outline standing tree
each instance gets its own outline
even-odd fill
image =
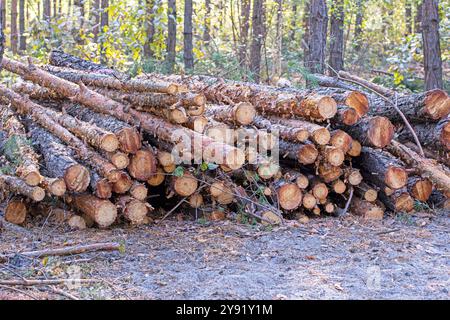
[[[176,27],[177,23],[176,18],[177,20],[176,5],[176,0],[168,0],[168,34],[166,44],[166,60],[167,72],[172,73],[174,68],[176,51]]]
[[[11,48],[12,51],[15,55],[17,53],[18,45],[18,39],[17,22],[17,18],[18,14],[17,9],[17,0],[11,0],[11,32],[10,36]]]
[[[326,42],[328,18],[326,0],[311,0],[310,3],[309,26],[308,47],[308,60],[305,61],[305,67],[312,73],[323,73],[324,71]]]
[[[192,0],[185,0],[184,15],[184,64],[186,70],[192,70],[194,66],[193,49],[193,38],[192,23],[193,5]]]
[[[101,17],[100,28],[103,35],[102,40],[100,46],[100,57],[101,63],[106,63],[106,41],[105,36],[106,38],[106,32],[109,26],[109,14],[108,10],[109,4],[109,0],[101,0]]]
[[[339,71],[343,69],[344,62],[343,58],[344,38],[344,0],[336,0],[332,2],[331,12],[330,35],[329,60],[329,64],[332,69]],[[330,70],[331,74],[334,71]]]
[[[51,11],[51,4],[50,0],[44,0],[43,3],[43,20],[47,23],[47,27],[48,29],[50,25]]]
[[[357,0],[356,5],[356,14],[355,25],[354,36],[355,50],[358,51],[360,50],[361,44],[362,25],[364,14],[364,7],[363,0]]]
[[[283,0],[276,0],[277,5],[276,26],[276,38],[275,36],[276,46],[274,51],[273,64],[273,75],[274,79],[280,78],[282,71],[281,61],[282,57],[282,47],[283,25],[283,17],[282,13],[283,9]]]
[[[26,37],[24,33],[25,33],[25,0],[19,0],[19,50],[26,50]]]
[[[439,23],[438,0],[424,0],[422,10],[422,34],[424,58],[425,84],[426,91],[437,88],[443,89],[442,66],[440,44]]]
[[[204,25],[203,40],[205,47],[208,47],[211,40],[211,0],[205,0],[205,10]]]
[[[260,82],[261,55],[261,50],[264,39],[265,33],[264,21],[265,15],[265,0],[253,0],[252,28],[252,39],[250,51],[250,70],[252,74],[253,78],[256,83]]]
[[[408,35],[412,34],[412,5],[411,0],[405,0],[405,13],[406,31],[406,35]]]
[[[309,24],[310,4],[310,0],[306,0],[304,6],[302,21],[302,24],[304,32],[302,41],[301,41],[303,49],[305,65],[306,65],[306,61],[309,61],[309,51],[308,47],[309,39],[308,41],[309,35]]]
[[[1,2],[0,0],[0,7],[1,21],[1,26],[2,30],[4,30],[6,26],[6,0],[2,0]]]
[[[423,6],[423,2],[424,1],[420,0],[419,1],[418,5],[416,9],[416,14],[414,24],[414,32],[417,33],[421,33],[422,31],[422,22]]]
[[[4,21],[5,17],[4,13],[6,9],[4,2],[6,1],[1,1],[1,5],[0,10],[1,10],[0,15],[0,69],[1,71],[2,62],[4,51],[4,45],[5,41],[4,34]]]
[[[145,22],[146,38],[144,46],[144,57],[148,59],[154,58],[154,54],[152,46],[154,40],[155,32],[155,15],[156,9],[159,4],[158,0],[146,0],[146,17]]]
[[[248,39],[250,22],[250,13],[251,5],[250,0],[242,0],[240,3],[240,17],[239,44],[238,57],[240,66],[245,68],[247,65],[248,43]]]
[[[100,0],[94,0],[93,3],[93,7],[91,7],[91,14],[93,17],[93,21],[94,23],[92,31],[94,36],[94,42],[97,43],[98,43],[98,38],[100,26],[100,15],[101,5]],[[61,7],[60,5],[59,10]]]

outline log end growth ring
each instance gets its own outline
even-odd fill
[[[75,164],[66,170],[64,177],[64,181],[66,185],[68,190],[76,192],[82,192],[86,190],[89,185],[90,181],[90,174],[87,168],[79,164]]]
[[[436,120],[444,118],[450,114],[450,98],[444,91],[439,89],[435,89],[428,92],[425,101],[425,108],[426,112],[432,119]]]
[[[370,120],[370,124],[369,129],[367,133],[368,138],[373,145],[378,148],[383,148],[387,146],[392,140],[394,135],[394,127],[392,123],[386,117],[377,116]]]
[[[318,102],[318,111],[320,115],[323,119],[328,119],[332,118],[336,115],[337,111],[337,104],[335,100],[331,97],[327,96],[322,96]]]
[[[302,198],[303,198],[301,190],[296,184],[292,183],[288,183],[280,187],[278,191],[278,197],[279,203],[282,208],[286,210],[293,210],[299,207],[299,206],[302,202]]]
[[[403,168],[394,166],[390,166],[387,170],[385,174],[385,178],[384,180],[387,186],[388,186],[393,189],[397,189],[401,188],[406,185],[408,177],[406,170]]]

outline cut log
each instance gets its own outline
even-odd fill
[[[207,105],[205,115],[212,118],[217,121],[222,122],[235,124],[240,125],[248,125],[252,123],[256,115],[256,110],[252,104],[245,102],[241,102],[233,105]]]
[[[129,221],[130,221],[132,225],[140,225],[146,223],[146,217],[148,210],[148,208],[145,203],[132,197],[128,196],[122,196],[117,200],[116,204],[120,211],[123,216]]]
[[[416,122],[433,121],[438,121],[448,116],[450,112],[450,98],[443,90],[435,89],[430,91],[393,98],[393,101],[408,120]],[[374,98],[370,100],[371,110],[368,114],[383,116],[394,122],[399,122],[403,120],[391,104],[380,98]]]
[[[338,105],[337,109],[337,113],[334,119],[334,121],[338,123],[342,123],[345,125],[350,126],[354,125],[358,122],[361,117],[358,114],[356,110],[346,106]]]
[[[196,132],[200,133],[204,133],[208,125],[208,118],[202,115],[197,115],[199,116],[192,116],[188,117],[188,121],[183,125],[190,129]]]
[[[131,176],[136,179],[140,181],[145,181],[149,179],[156,171],[156,167],[157,161],[155,156],[152,151],[142,149],[137,152],[131,157],[129,167],[128,165],[128,170]]]
[[[320,182],[316,182],[312,187],[312,193],[316,199],[321,200],[326,199],[328,195],[329,191],[327,186],[326,185],[326,184]]]
[[[291,127],[281,124],[276,124],[275,121],[271,122],[270,120],[260,116],[256,116],[253,123],[257,128],[270,130],[272,132],[276,131],[283,140],[294,142],[303,142],[308,139],[310,134],[307,130],[301,128],[295,127]]]
[[[191,207],[196,209],[201,207],[204,203],[204,201],[203,196],[199,193],[195,193],[191,195],[188,200]]]
[[[283,158],[288,158],[293,160],[297,160],[300,164],[306,165],[313,164],[318,157],[319,152],[315,146],[311,143],[306,142],[304,143],[291,143],[283,141],[279,141],[279,146],[280,156]]]
[[[147,183],[151,186],[155,187],[160,185],[164,182],[165,178],[165,173],[163,169],[159,167],[158,167],[156,171],[147,181]]]
[[[346,168],[345,170],[344,168],[345,176],[345,181],[349,183],[350,185],[355,186],[359,185],[362,181],[363,180],[363,176],[361,175],[360,170],[352,168]]]
[[[408,192],[405,186],[403,188],[395,190],[388,190],[384,192],[380,192],[379,195],[380,200],[385,204],[386,208],[394,212],[410,212],[414,210],[414,200]]]
[[[129,191],[130,195],[134,198],[141,201],[145,201],[146,199],[148,194],[148,190],[146,186],[142,183],[134,182],[132,186]]]
[[[450,193],[450,174],[448,170],[444,167],[433,160],[424,158],[415,152],[398,142],[393,140],[387,149],[393,154],[398,157],[406,163],[411,167],[415,169],[423,178],[428,178],[433,184],[437,189]]]
[[[45,196],[45,191],[41,188],[36,186],[32,187],[26,184],[24,181],[17,177],[3,174],[0,173],[0,184],[7,188],[11,193],[24,196],[34,201],[38,202],[43,200]]]
[[[130,163],[130,159],[128,155],[127,154],[120,151],[116,151],[118,152],[105,152],[100,154],[103,156],[113,164],[119,170],[127,168]]]
[[[425,158],[428,158],[433,159],[445,165],[450,168],[450,153],[445,151],[436,150],[432,150],[428,148],[423,148],[424,154],[425,154]],[[420,154],[420,153],[419,149],[415,143],[411,142],[405,142],[404,145],[413,151]]]
[[[363,199],[370,202],[375,202],[378,198],[378,191],[374,188],[370,187],[367,183],[363,182],[362,182],[355,187],[355,193]]]
[[[232,186],[231,188],[228,184],[223,181],[219,181],[209,180],[209,182],[212,182],[209,189],[211,197],[220,204],[223,205],[227,205],[233,202],[235,196],[233,193]]]
[[[347,187],[345,183],[341,180],[340,179],[333,181],[332,186],[333,191],[338,194],[342,194],[346,191]]]
[[[8,201],[4,210],[4,217],[6,221],[17,225],[23,224],[25,222],[27,215],[27,207],[25,203],[25,200],[19,197],[16,197]]]
[[[108,200],[100,199],[92,195],[86,194],[81,194],[79,195],[74,195],[73,198],[72,205],[81,212],[85,214],[94,220],[99,227],[104,228],[108,227],[113,224],[116,219],[117,215],[117,209],[115,205]]]
[[[30,145],[27,141],[26,131],[22,124],[10,109],[6,106],[0,106],[0,119],[1,129],[5,131],[6,135],[5,136],[6,141],[0,141],[1,152],[5,155],[10,162],[17,163],[15,170],[15,174],[26,182],[29,186],[38,186],[42,179],[39,168],[39,156]],[[9,142],[9,150],[5,150],[4,144]]]
[[[288,211],[294,210],[298,208],[302,203],[303,195],[301,189],[294,183],[285,183],[281,182],[275,186],[275,190],[277,190],[278,200],[280,207]]]
[[[405,164],[386,151],[378,150],[367,147],[363,147],[362,150],[361,155],[358,160],[361,168],[361,172],[363,175],[365,180],[372,182],[382,190],[388,187],[392,189],[398,189],[404,187],[407,182],[408,175],[405,169]]]
[[[413,176],[408,179],[408,190],[411,195],[412,196],[416,199],[420,201],[425,202],[428,200],[431,195],[433,190],[433,186],[432,182],[428,179],[426,178],[422,178],[417,176]]]
[[[267,118],[273,123],[288,127],[290,130],[295,130],[301,134],[302,140],[297,141],[304,142],[307,138],[306,131],[313,142],[319,145],[325,145],[329,143],[331,137],[328,129],[319,125],[305,121],[297,119],[287,119],[279,117],[271,116]]]
[[[343,152],[347,153],[351,150],[353,141],[352,137],[344,131],[342,130],[336,130],[331,133],[331,135],[330,144],[335,147],[339,148],[344,151]]]
[[[61,143],[62,141],[44,129],[34,124],[29,124],[30,134],[32,142],[37,145],[43,157],[48,174],[52,178],[60,178],[64,179],[65,184],[68,190],[76,192],[82,192],[86,190],[90,182],[90,178],[89,171],[83,166],[73,159],[72,151]]]
[[[332,146],[326,146],[321,148],[319,158],[323,158],[324,161],[334,166],[339,166],[344,162],[345,158],[345,154],[342,149]]]
[[[391,141],[393,137],[394,133],[394,126],[387,118],[378,116],[372,117],[365,117],[360,120],[357,124],[352,126],[348,126],[336,124],[336,126],[344,130],[354,138],[359,140],[363,145],[378,148],[383,148],[388,145]]]
[[[60,197],[64,195],[66,192],[67,187],[65,182],[64,179],[60,178],[51,178],[43,176],[43,178],[40,184],[40,188],[41,187],[45,190],[52,195]]]
[[[366,200],[363,200],[357,197],[354,197],[350,207],[350,211],[355,215],[364,217],[365,219],[372,220],[382,220],[384,215],[384,209],[379,206]]]
[[[450,152],[450,116],[442,120],[437,123],[430,123],[416,124],[412,126],[422,146],[428,147],[433,150],[444,152]],[[412,136],[408,128],[404,127],[398,133],[398,141],[403,142],[414,141]]]
[[[197,190],[198,186],[198,182],[196,178],[191,174],[187,172],[183,172],[185,173],[180,177],[174,176],[172,180],[173,190],[179,195],[183,197],[187,197],[191,195]]]
[[[310,210],[314,209],[315,208],[317,204],[317,200],[315,196],[311,193],[309,192],[303,195],[302,206],[307,209]]]
[[[106,179],[99,176],[95,171],[91,171],[91,180],[90,185],[94,195],[99,198],[102,199],[107,199],[111,198],[112,194],[112,186],[110,182]]]
[[[123,194],[127,193],[129,191],[133,184],[133,180],[131,178],[126,172],[120,171],[118,175],[117,176],[117,181],[115,181],[112,185],[112,190],[114,193]]]
[[[77,215],[73,215],[68,219],[67,223],[70,228],[74,230],[83,230],[87,228],[87,226],[86,222],[82,216]]]
[[[343,170],[339,167],[326,163],[321,163],[318,169],[319,175],[325,183],[330,183],[340,178],[340,177],[343,173]]]
[[[358,157],[361,153],[362,146],[361,146],[360,142],[356,140],[352,140],[351,147],[347,152],[347,156],[348,155],[352,157]]]

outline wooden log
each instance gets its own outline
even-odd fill
[[[199,208],[204,204],[204,200],[202,195],[199,193],[195,193],[191,195],[188,200],[191,207],[195,209]]]
[[[450,192],[450,174],[446,168],[436,162],[435,160],[423,158],[418,154],[400,143],[394,140],[393,140],[387,148],[391,153],[398,157],[403,161],[413,168],[424,178],[428,178],[438,190],[441,190],[445,192]]]
[[[233,105],[216,105],[208,104],[206,108],[205,115],[212,118],[217,121],[221,122],[230,123],[238,125],[248,125],[252,123],[256,115],[256,110],[254,106],[250,103],[246,102],[240,102]]]
[[[228,185],[225,181],[217,181],[209,180],[209,182],[212,182],[209,188],[210,194],[212,198],[220,204],[223,205],[227,205],[232,203],[235,197],[234,193],[233,192],[233,186]]]
[[[27,215],[27,207],[25,203],[25,199],[24,199],[20,197],[16,197],[14,198],[13,198],[8,201],[4,210],[4,217],[6,221],[17,225],[23,224],[25,222]]]
[[[39,156],[28,142],[27,135],[24,127],[13,112],[6,106],[0,106],[0,118],[1,128],[5,133],[0,142],[0,148],[10,162],[18,163],[15,169],[15,174],[24,180],[29,186],[38,186],[42,179],[39,168]],[[9,150],[5,150],[5,143],[9,142],[10,147]]]
[[[353,140],[351,136],[344,131],[342,130],[334,130],[331,134],[330,144],[335,147],[339,148],[344,151],[343,152],[347,153],[351,150],[353,142]]]
[[[158,167],[156,171],[147,181],[148,184],[153,187],[161,185],[164,182],[165,178],[165,174],[164,170],[160,167]]]
[[[388,187],[392,189],[398,189],[404,187],[407,182],[408,175],[405,169],[405,164],[386,151],[378,150],[367,147],[363,147],[358,162],[361,168],[361,172],[365,180],[372,182],[382,190]]]
[[[146,223],[146,217],[148,210],[147,205],[143,202],[132,197],[128,196],[122,196],[117,200],[116,205],[119,209],[121,214],[129,221],[130,221],[132,225],[140,225]]]
[[[126,172],[120,171],[118,175],[117,176],[117,181],[113,182],[112,185],[112,191],[115,193],[120,194],[124,194],[128,192],[132,186],[133,185],[133,181],[129,175]]]
[[[110,182],[106,179],[99,176],[95,171],[91,171],[91,180],[90,185],[94,195],[99,198],[102,199],[107,199],[111,198],[112,194],[112,186]]]
[[[344,162],[345,158],[345,154],[342,149],[332,146],[323,146],[319,151],[319,158],[324,159],[322,160],[334,166],[339,166]]]
[[[147,197],[148,193],[148,190],[144,183],[134,182],[132,186],[129,191],[130,195],[134,198],[141,201],[145,201]]]
[[[73,200],[71,204],[77,209],[88,216],[93,219],[100,228],[104,228],[108,227],[113,224],[116,219],[117,215],[117,209],[115,205],[108,200],[98,198],[92,195],[86,194],[73,195]]]
[[[252,123],[258,128],[270,130],[273,132],[274,130],[278,132],[279,136],[283,139],[287,141],[296,142],[304,142],[308,139],[310,134],[307,130],[300,128],[287,126],[282,124],[278,124],[267,119],[261,116],[256,116]]]
[[[355,215],[364,217],[365,219],[372,220],[382,220],[384,215],[384,209],[379,206],[373,203],[366,200],[361,199],[357,197],[354,197],[352,202],[350,208],[351,213]]]
[[[340,178],[340,177],[343,173],[343,170],[339,167],[326,163],[321,163],[318,168],[319,175],[323,181],[323,182],[328,183],[330,183]]]
[[[198,141],[207,156],[205,160],[209,162],[218,163],[223,163],[233,169],[237,169],[241,167],[245,161],[245,157],[242,151],[231,146],[215,142],[215,141],[186,128],[182,128],[172,125],[157,117],[131,109],[129,110],[122,104],[99,94],[87,88],[83,85],[78,85],[50,74],[32,65],[27,66],[21,63],[7,59],[3,59],[2,64],[5,69],[18,74],[27,80],[32,81],[53,90],[66,97],[83,104],[95,111],[108,114],[128,123],[133,125],[139,123],[142,128],[148,132],[167,142],[175,144],[179,143],[179,139],[173,136],[177,129],[180,134],[183,134],[192,141]]]
[[[38,202],[43,200],[45,196],[45,191],[41,188],[37,186],[33,187],[28,185],[22,180],[18,177],[7,175],[0,173],[0,183],[4,188],[8,189],[11,193],[24,196],[34,201]]]
[[[348,126],[336,124],[337,127],[344,130],[354,138],[359,140],[363,145],[378,148],[383,148],[389,144],[393,138],[394,132],[394,126],[387,118],[378,116],[372,117],[363,117],[357,124],[352,126]]]
[[[288,158],[293,160],[297,160],[300,164],[306,165],[313,164],[317,158],[319,153],[317,149],[313,144],[308,142],[302,143],[291,143],[284,141],[280,141],[279,144],[280,156],[283,158]]]
[[[341,180],[339,179],[332,182],[332,188],[333,192],[337,193],[338,194],[342,194],[346,191],[347,187],[347,185]]]
[[[84,166],[80,164],[73,158],[72,151],[62,144],[61,140],[56,137],[46,130],[34,124],[29,124],[28,126],[32,142],[37,145],[43,157],[44,163],[50,178],[61,178],[63,179],[68,190],[76,192],[82,192],[86,190],[90,182],[90,177],[89,172]]]
[[[200,133],[204,133],[209,123],[208,118],[202,115],[197,115],[199,116],[192,116],[188,117],[188,121],[183,125],[190,129],[196,132]]]
[[[345,181],[347,182],[351,185],[353,186],[357,186],[358,185],[362,182],[363,178],[362,174],[361,174],[359,169],[350,168],[346,168],[344,169]]]
[[[112,163],[117,169],[121,170],[127,168],[130,163],[130,160],[129,155],[120,151],[115,151],[117,152],[107,152],[101,153],[101,155]]]
[[[414,124],[413,128],[422,146],[428,147],[430,149],[448,153],[450,150],[450,116],[446,117],[448,118],[443,119],[437,123],[428,123]],[[413,138],[409,130],[405,127],[403,127],[402,130],[398,131],[398,141],[403,142],[413,141]]]
[[[294,210],[298,208],[302,203],[303,195],[301,189],[294,183],[286,183],[282,181],[278,181],[273,188],[277,191],[278,201],[281,208],[288,211]]]
[[[441,150],[434,150],[427,148],[423,148],[424,154],[425,154],[425,158],[428,158],[433,159],[445,165],[450,168],[450,154]],[[420,152],[416,144],[410,141],[404,143],[404,145],[413,151],[420,154]]]
[[[315,196],[310,192],[303,194],[302,206],[306,209],[311,210],[312,210],[316,207],[317,203],[317,200]]]
[[[320,94],[329,96],[335,100],[338,105],[345,106],[350,108],[356,111],[358,118],[362,118],[369,112],[370,106],[369,100],[366,94],[360,91],[356,90],[343,90],[332,88],[321,88],[317,90]]]
[[[363,199],[370,202],[375,202],[378,198],[378,191],[374,188],[373,188],[366,183],[362,182],[355,187],[355,193]]]
[[[61,178],[51,178],[43,176],[43,178],[40,184],[38,185],[41,187],[45,190],[52,195],[59,197],[61,197],[65,194],[67,189],[65,181]]]
[[[380,199],[388,209],[394,212],[410,212],[414,210],[414,200],[408,192],[406,187],[395,190],[387,190],[378,194]]]
[[[89,165],[98,170],[99,173],[106,177],[111,181],[115,181],[118,171],[116,167],[91,149],[86,146],[85,143],[70,132],[65,128],[52,119],[45,113],[41,111],[42,107],[34,103],[26,97],[23,97],[13,91],[2,85],[0,85],[0,93],[11,102],[14,107],[20,112],[28,115],[36,122],[55,135],[67,144],[71,146],[79,158],[88,160]]]
[[[417,176],[413,176],[408,179],[408,192],[409,192],[411,196],[420,201],[425,202],[428,200],[431,195],[433,190],[433,186],[432,182],[428,179]]]
[[[348,155],[352,157],[358,157],[361,153],[362,146],[361,146],[360,142],[356,140],[352,140],[351,147],[347,152],[347,156]]]
[[[156,171],[156,167],[157,161],[155,156],[152,151],[143,149],[142,149],[131,156],[130,163],[128,167],[128,171],[132,177],[140,181],[145,181],[149,179]]]
[[[304,142],[309,136],[313,142],[319,145],[325,145],[329,143],[331,137],[330,133],[328,129],[319,125],[298,119],[289,119],[273,116],[267,117],[272,123],[284,126],[297,131],[301,135],[302,139],[297,141]],[[306,137],[306,132],[308,133],[308,137]]]
[[[172,181],[172,185],[173,189],[176,193],[177,194],[183,197],[187,197],[191,195],[197,190],[198,186],[198,182],[196,178],[191,174],[188,172],[184,172],[182,176],[178,177],[179,176],[173,176]]]
[[[425,92],[392,98],[393,101],[408,120],[416,122],[433,121],[438,121],[448,116],[450,112],[450,98],[443,90],[436,89]],[[383,116],[394,122],[398,122],[402,121],[401,117],[396,111],[391,104],[380,98],[374,98],[370,100],[371,108],[370,115],[376,115]]]
[[[68,226],[72,229],[75,230],[83,230],[87,228],[87,225],[85,220],[82,216],[76,215],[72,215],[67,221]]]
[[[354,125],[358,122],[361,117],[358,114],[356,110],[346,106],[338,105],[336,115],[333,121],[338,123],[342,123],[345,125],[350,126]]]

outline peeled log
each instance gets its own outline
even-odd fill
[[[129,172],[132,177],[140,181],[145,181],[149,179],[156,171],[156,167],[157,161],[152,151],[143,149],[136,152],[136,154],[132,155],[128,169]]]
[[[9,200],[4,210],[4,217],[6,221],[17,225],[22,224],[25,222],[27,214],[27,207],[24,202],[24,199],[20,198],[14,198],[10,200]]]
[[[380,190],[384,190],[386,186],[392,189],[398,189],[404,187],[407,182],[408,175],[405,169],[405,164],[387,152],[366,147],[363,147],[361,155],[358,160],[361,168],[361,172],[363,175],[365,180],[372,182],[380,188]]]
[[[42,128],[34,124],[30,124],[30,129],[31,139],[39,148],[43,157],[47,171],[51,178],[63,178],[68,190],[76,192],[82,192],[86,190],[90,182],[90,178],[89,171],[83,166],[73,159],[71,150],[61,143],[61,140],[54,136],[49,132]]]
[[[431,181],[429,179],[416,176],[412,177],[410,177],[408,181],[408,190],[411,195],[416,199],[423,202],[427,201],[431,195],[433,190],[433,185]]]
[[[248,125],[252,123],[256,115],[256,111],[253,105],[249,103],[245,102],[241,102],[233,105],[207,105],[205,115],[214,119],[215,120],[220,122],[231,123],[239,125]]]
[[[450,174],[448,170],[443,166],[438,163],[434,160],[421,157],[420,155],[398,142],[393,140],[387,149],[393,154],[398,157],[406,163],[411,167],[415,169],[423,178],[428,178],[433,184],[437,189],[445,192],[450,193]]]
[[[39,168],[39,156],[27,142],[27,138],[25,129],[14,113],[6,106],[0,105],[0,117],[1,129],[5,131],[6,134],[4,138],[14,145],[13,155],[3,150],[2,151],[8,159],[8,160],[18,164],[15,170],[16,175],[24,180],[29,186],[36,186],[41,182],[42,178]],[[1,146],[7,141],[0,141]],[[1,149],[5,149],[2,146]]]
[[[356,124],[352,126],[348,126],[336,124],[336,126],[344,130],[354,138],[359,140],[363,145],[378,148],[383,148],[389,144],[393,138],[394,132],[394,126],[387,118],[378,116],[372,117],[364,117]]]
[[[117,209],[115,205],[108,200],[100,199],[92,195],[86,194],[79,195],[74,195],[73,200],[71,204],[77,209],[92,219],[97,223],[99,227],[104,228],[108,227],[113,224],[117,217]]]
[[[3,174],[0,173],[0,184],[9,191],[14,194],[26,196],[32,200],[38,202],[43,200],[45,196],[45,191],[41,188],[36,186],[32,187],[26,184],[24,181],[17,177]]]
[[[450,152],[450,116],[442,120],[437,123],[430,123],[414,124],[413,128],[422,146],[428,147],[433,150],[444,152]],[[402,142],[414,141],[412,136],[408,128],[404,127],[398,134],[398,140]]]
[[[448,116],[450,112],[450,98],[443,90],[435,89],[426,92],[397,97],[392,99],[393,101],[408,120],[416,122],[432,121],[438,121]],[[394,122],[399,122],[403,120],[391,104],[380,98],[375,98],[371,100],[371,110],[369,114],[383,116]]]
[[[128,196],[122,196],[117,200],[116,204],[120,211],[126,219],[132,223],[132,225],[140,225],[146,223],[146,217],[148,210],[147,205],[143,202],[132,197]]]

